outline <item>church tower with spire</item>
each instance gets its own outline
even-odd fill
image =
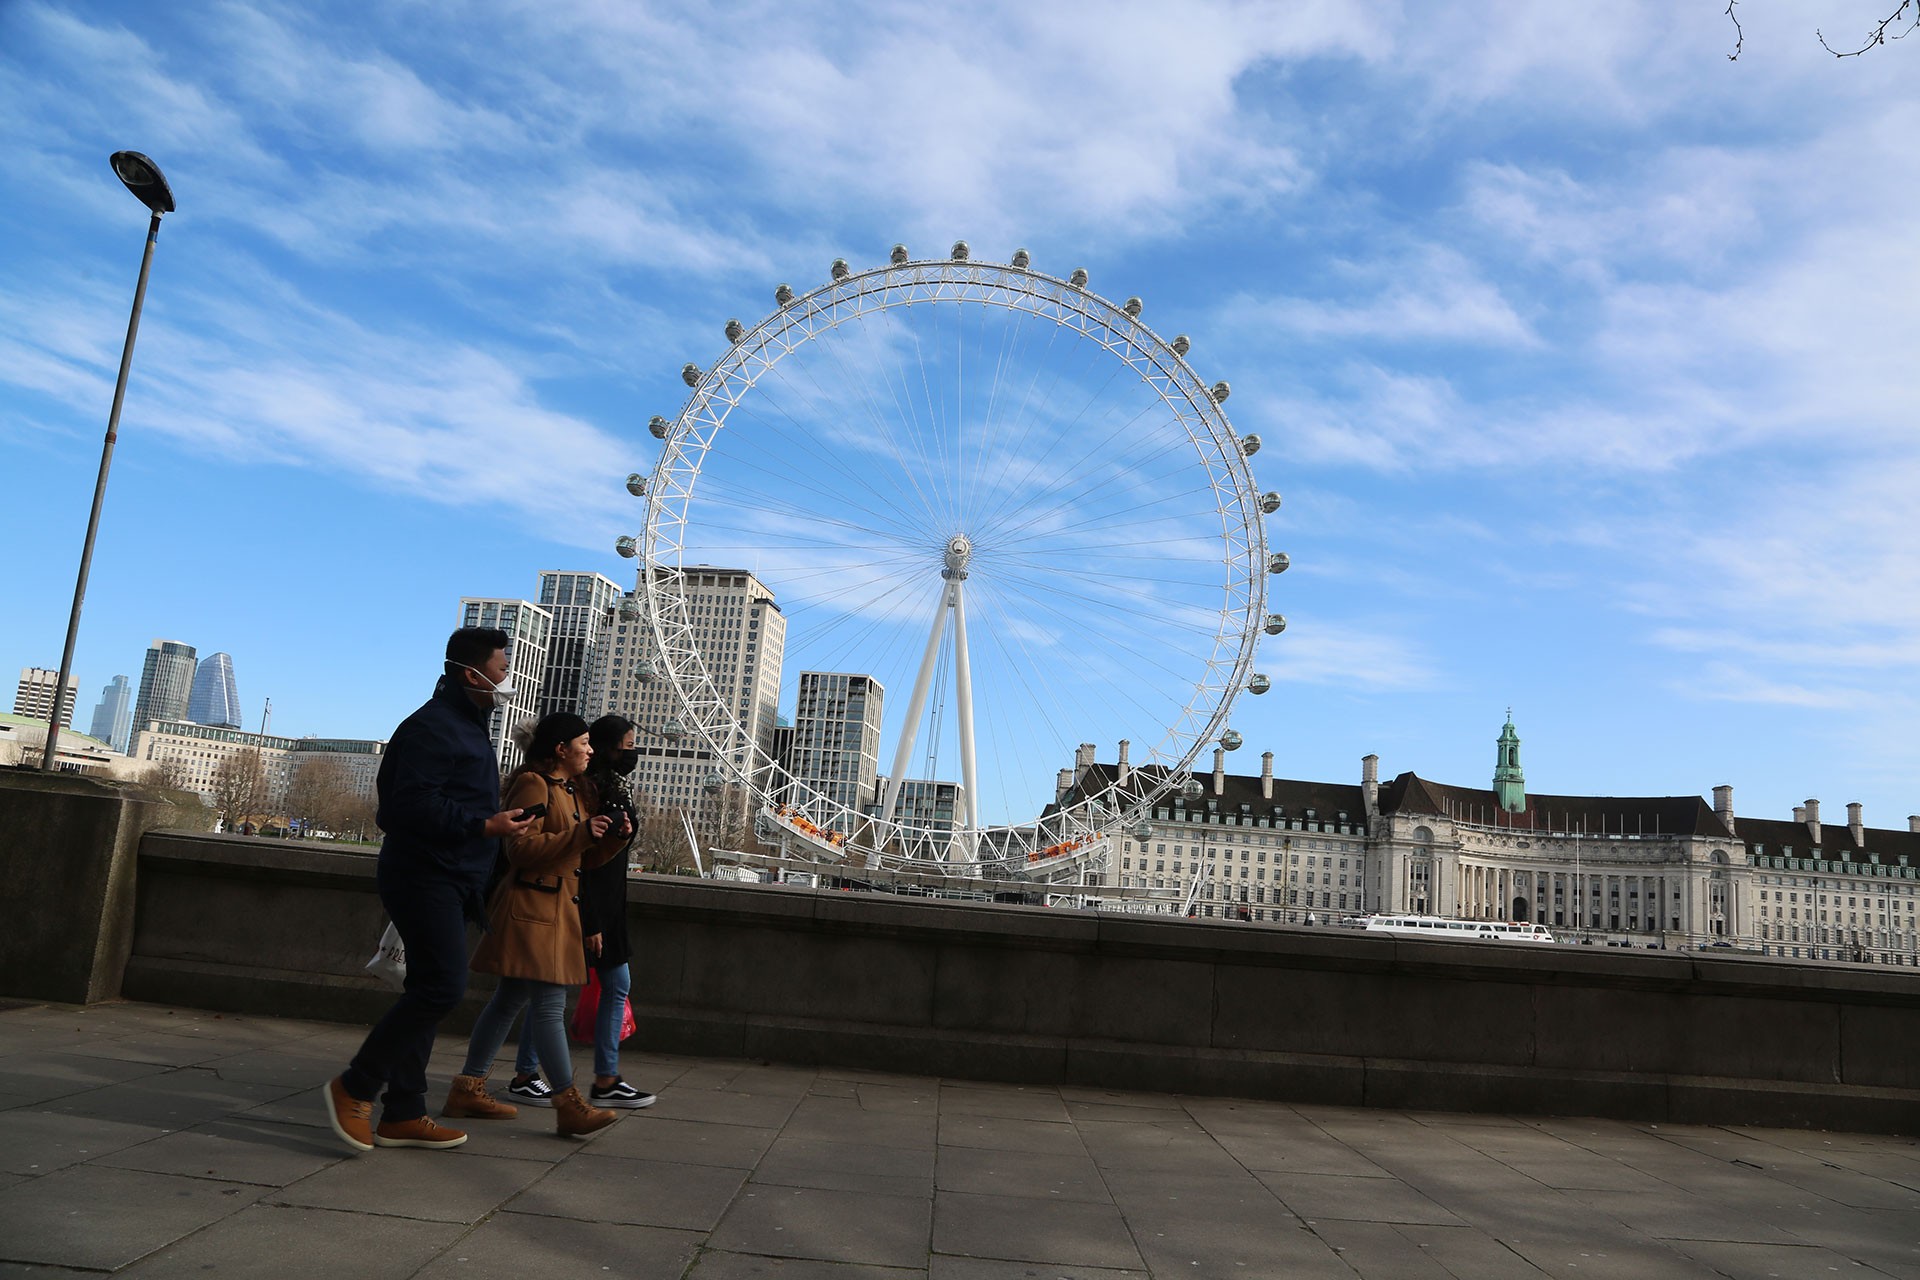
[[[1507,718],[1497,743],[1498,754],[1493,780],[1493,788],[1499,808],[1510,813],[1521,813],[1527,808],[1523,773],[1520,761],[1520,743],[1509,709]]]

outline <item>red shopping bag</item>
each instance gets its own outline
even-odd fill
[[[601,993],[601,987],[597,970],[590,970],[587,982],[582,989],[569,1029],[570,1038],[577,1043],[590,1046],[594,1041],[595,1028]],[[637,1028],[629,1000],[624,1008],[620,1038],[623,1042],[632,1036]]]

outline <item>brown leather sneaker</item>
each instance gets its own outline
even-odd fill
[[[416,1119],[402,1122],[382,1122],[374,1131],[373,1144],[383,1147],[411,1147],[441,1149],[459,1146],[467,1140],[467,1133],[439,1125],[429,1117],[422,1116]]]
[[[590,1106],[574,1085],[553,1094],[557,1133],[563,1136],[582,1136],[599,1130],[613,1123],[618,1117],[614,1111]]]
[[[517,1116],[517,1107],[500,1101],[491,1096],[487,1090],[484,1076],[459,1075],[453,1078],[442,1116],[450,1118],[494,1119],[510,1119]]]
[[[350,1147],[357,1151],[371,1150],[374,1144],[371,1120],[372,1104],[352,1097],[345,1089],[341,1077],[335,1077],[323,1088],[322,1093],[330,1126],[335,1134]]]

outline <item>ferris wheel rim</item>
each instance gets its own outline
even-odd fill
[[[739,718],[719,694],[691,635],[684,593],[664,589],[684,571],[689,509],[704,460],[731,414],[782,359],[856,319],[904,307],[976,303],[1053,320],[1127,364],[1173,414],[1206,470],[1219,518],[1227,600],[1206,673],[1167,732],[1169,740],[1186,740],[1178,760],[1135,772],[1132,792],[1115,783],[1029,821],[977,823],[967,833],[1013,847],[1015,833],[1034,832],[1029,852],[1044,838],[1068,830],[1085,833],[1086,842],[1106,837],[1179,787],[1201,752],[1227,732],[1233,703],[1248,682],[1264,614],[1267,552],[1262,506],[1242,442],[1221,409],[1225,383],[1209,389],[1184,358],[1186,346],[1170,343],[1140,320],[1137,299],[1122,307],[1087,288],[1082,273],[1067,281],[1030,267],[956,259],[899,260],[855,273],[836,262],[834,278],[800,295],[782,286],[774,310],[750,328],[728,322],[729,348],[710,369],[683,369],[691,393],[660,435],[663,446],[646,494],[645,525],[638,546],[645,619],[675,704],[722,770],[754,792],[768,812],[774,807],[755,780],[773,765],[758,742],[744,742]],[[885,824],[816,792],[817,809],[846,815],[868,830],[877,849],[903,833],[898,823]],[[887,863],[953,869],[946,861],[895,855]]]

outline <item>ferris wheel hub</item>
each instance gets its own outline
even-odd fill
[[[956,534],[949,539],[944,549],[942,577],[951,580],[965,580],[968,575],[968,569],[973,549],[970,538],[964,534]]]

